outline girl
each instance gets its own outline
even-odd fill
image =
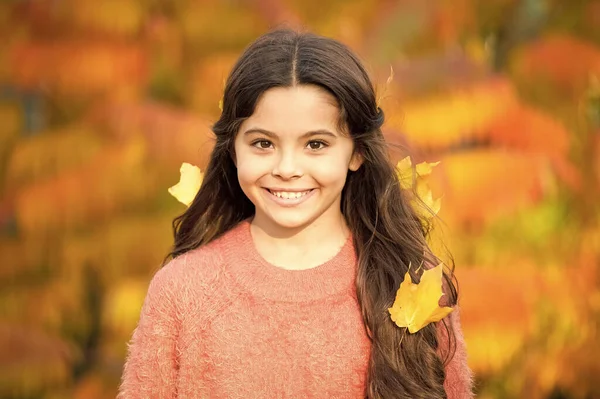
[[[388,311],[409,264],[438,264],[426,243],[426,232],[401,190],[380,129],[385,120],[367,73],[355,55],[339,42],[312,34],[280,30],[263,35],[247,48],[230,73],[225,89],[222,115],[213,127],[217,140],[200,190],[186,212],[174,220],[175,241],[170,262],[153,276],[130,346],[118,397],[124,398],[471,398],[471,377],[456,309],[441,322],[430,324],[412,335],[393,323]],[[444,275],[446,306],[457,306],[457,292],[449,275]],[[417,267],[409,269],[413,281],[418,281]]]

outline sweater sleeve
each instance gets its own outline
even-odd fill
[[[454,310],[448,317],[446,321],[448,328],[452,330],[454,334],[456,343],[454,355],[445,367],[446,377],[444,384],[448,399],[469,399],[474,398],[473,389],[473,374],[467,363],[467,355],[466,346],[460,322],[459,309],[457,305]],[[438,333],[440,350],[442,358],[447,355],[448,351],[454,348],[449,348],[450,342],[446,328],[442,323],[438,323]]]
[[[158,398],[162,399],[177,398],[176,385],[178,366],[177,346],[178,322],[175,300],[174,277],[168,268],[173,265],[168,264],[158,271],[151,280],[141,311],[137,327],[134,331],[128,346],[128,351],[117,399],[148,398]]]

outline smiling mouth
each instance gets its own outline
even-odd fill
[[[303,191],[278,191],[272,190],[267,188],[266,190],[271,194],[279,198],[288,199],[298,199],[303,197],[312,191],[314,190],[312,189],[311,189]]]

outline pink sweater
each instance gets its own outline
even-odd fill
[[[118,398],[363,398],[366,372],[370,351],[370,342],[365,333],[354,289],[354,282],[357,262],[351,238],[334,258],[315,268],[298,271],[287,270],[271,265],[260,256],[254,246],[250,232],[249,222],[245,221],[210,244],[191,251],[173,260],[155,274],[150,284],[138,324],[130,342]],[[466,353],[456,309],[449,317],[458,341],[456,355],[447,367],[445,387],[449,398],[471,398],[471,373],[466,362]],[[441,345],[447,345],[447,340],[440,330]]]

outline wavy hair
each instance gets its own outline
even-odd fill
[[[356,291],[366,332],[372,344],[365,393],[366,398],[447,398],[443,385],[445,377],[444,364],[451,357],[449,352],[443,361],[438,348],[437,323],[430,324],[413,335],[393,324],[387,309],[393,304],[397,288],[408,270],[414,282],[420,280],[415,268],[408,265],[436,265],[438,260],[428,248],[427,239],[430,229],[416,214],[406,193],[401,190],[395,169],[389,159],[388,148],[381,131],[385,113],[377,106],[375,91],[367,73],[357,56],[346,46],[335,40],[309,33],[302,33],[289,30],[275,30],[260,37],[246,48],[229,75],[224,92],[222,115],[212,127],[216,140],[199,192],[187,210],[173,221],[174,245],[167,260],[210,242],[254,214],[254,206],[241,190],[233,160],[234,139],[242,122],[253,114],[257,102],[263,93],[272,88],[300,85],[315,85],[329,93],[338,101],[340,131],[348,132],[364,162],[356,172],[349,171],[342,193],[342,213],[352,233],[358,260]],[[444,283],[448,307],[457,303],[457,291],[450,273],[444,270]],[[444,325],[453,348],[455,341],[451,329]]]

